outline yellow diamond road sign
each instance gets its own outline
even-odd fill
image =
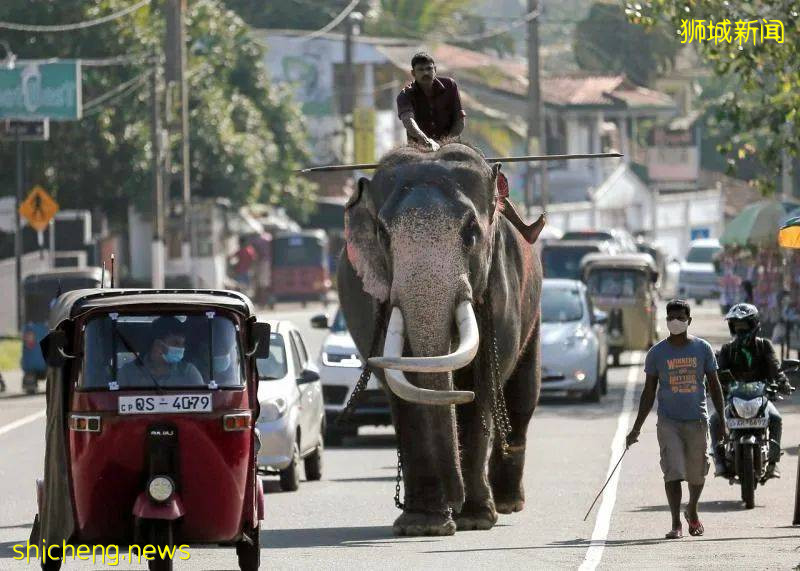
[[[27,219],[31,227],[38,231],[42,231],[47,228],[50,221],[59,210],[59,205],[41,186],[35,186],[25,201],[20,205],[19,212],[23,217]]]

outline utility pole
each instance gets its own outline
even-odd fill
[[[23,156],[24,150],[24,144],[20,136],[19,129],[16,132],[16,197],[14,214],[15,226],[15,237],[14,241],[15,257],[15,281],[16,285],[17,323],[17,330],[21,332],[23,324],[22,309],[22,301],[21,280],[22,232],[19,209],[23,199],[24,185],[24,160]]]
[[[152,219],[151,278],[153,288],[160,289],[165,286],[165,255],[164,232],[163,199],[162,155],[161,142],[161,124],[158,91],[158,79],[157,64],[155,64],[150,76],[151,100],[151,133],[153,182]]]
[[[181,251],[183,260],[187,270],[191,271],[191,193],[190,182],[191,178],[188,103],[188,94],[186,72],[186,43],[185,22],[186,0],[167,0],[166,74],[166,80],[168,84],[173,83],[179,85],[181,116],[182,200],[183,204],[182,245]]]
[[[342,113],[345,126],[344,149],[344,155],[345,160],[350,160],[351,145],[354,140],[353,127],[353,113],[355,105],[354,92],[353,39],[354,21],[348,14],[345,24],[344,49],[344,83],[342,91]]]
[[[538,25],[539,15],[529,20],[527,28],[527,51],[528,73],[526,148],[527,154],[546,154],[544,115],[541,99]],[[525,174],[525,202],[526,212],[533,204],[533,194],[536,166],[528,163]],[[540,175],[540,206],[544,212],[548,202],[547,189],[547,182],[545,162],[538,164]],[[528,0],[528,13],[540,10],[540,0]],[[534,138],[538,142],[534,147]]]

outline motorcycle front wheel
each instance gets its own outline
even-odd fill
[[[744,502],[746,509],[754,509],[755,480],[754,459],[754,447],[748,444],[743,446],[741,450],[741,472],[740,476],[742,501]]]

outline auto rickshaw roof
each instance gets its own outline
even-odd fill
[[[96,279],[99,284],[103,276],[103,270],[99,267],[86,267],[80,268],[70,267],[68,268],[56,268],[43,272],[38,272],[29,274],[23,279],[24,285],[33,284],[37,282],[42,282],[72,278],[83,278]]]
[[[624,269],[639,269],[656,273],[658,271],[654,261],[651,255],[646,253],[629,253],[625,254],[589,254],[584,257],[581,263],[582,269],[586,271],[597,268]]]
[[[195,290],[185,289],[165,290],[143,289],[106,289],[84,289],[67,292],[61,295],[51,311],[50,318],[50,327],[54,328],[64,321],[88,310],[101,308],[111,310],[116,308],[147,307],[147,310],[171,307],[217,307],[240,313],[246,318],[256,316],[256,310],[249,298],[239,292],[224,290]]]

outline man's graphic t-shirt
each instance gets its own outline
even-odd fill
[[[645,359],[645,373],[658,376],[658,415],[678,421],[708,419],[706,399],[705,374],[717,371],[716,359],[711,347],[705,340],[690,336],[686,345],[681,347],[674,346],[665,339],[650,349]]]

